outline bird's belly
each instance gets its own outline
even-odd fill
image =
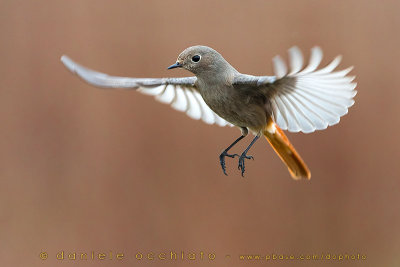
[[[249,103],[242,98],[224,97],[218,96],[220,97],[204,97],[206,104],[218,115],[222,118],[236,126],[241,127],[245,127],[257,131],[263,129],[266,124],[267,119],[266,113],[262,105],[257,105],[253,103]]]

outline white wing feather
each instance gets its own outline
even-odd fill
[[[220,126],[234,126],[220,117],[208,107],[194,85],[196,77],[174,78],[148,79],[146,78],[131,78],[111,76],[106,74],[91,70],[80,65],[66,56],[62,56],[61,60],[66,67],[73,73],[77,75],[88,83],[97,87],[106,88],[116,88],[135,89],[141,93],[154,96],[159,101],[163,103],[169,104],[176,110],[184,112],[193,119],[199,120],[200,119],[208,124],[216,124]]]
[[[347,114],[348,110],[354,103],[353,99],[357,92],[355,89],[356,85],[353,81],[355,77],[346,75],[352,70],[352,67],[341,71],[334,71],[340,62],[342,57],[337,57],[328,65],[324,68],[316,71],[322,59],[322,52],[320,48],[316,47],[311,50],[311,55],[309,65],[301,71],[303,60],[302,54],[296,46],[289,50],[289,57],[291,70],[289,74],[285,76],[286,72],[286,65],[279,57],[275,57],[273,62],[276,76],[281,79],[277,79],[275,88],[276,92],[271,101],[273,109],[273,115],[276,122],[282,129],[294,132],[301,131],[307,133],[326,128],[339,122],[341,116]]]

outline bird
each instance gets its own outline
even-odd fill
[[[354,82],[355,76],[348,75],[354,66],[341,70],[336,70],[342,59],[340,55],[323,68],[318,68],[323,58],[322,50],[318,46],[312,47],[308,64],[304,68],[303,56],[299,48],[293,45],[288,51],[290,69],[280,55],[273,57],[274,76],[257,76],[239,73],[218,51],[206,46],[196,45],[185,49],[179,55],[175,63],[166,69],[182,68],[190,72],[195,76],[174,78],[136,78],[113,76],[92,70],[77,63],[64,54],[60,59],[66,68],[91,85],[101,88],[111,88],[132,89],[144,94],[155,96],[158,101],[169,104],[175,109],[185,113],[193,119],[201,120],[208,124],[236,127],[240,129],[241,135],[219,155],[219,162],[223,172],[226,176],[226,158],[238,158],[238,169],[244,177],[246,160],[255,159],[247,153],[258,139],[264,136],[288,169],[293,180],[310,180],[311,172],[283,131],[310,133],[337,124],[342,116],[348,113],[348,108],[354,104],[357,83]],[[230,153],[231,149],[250,132],[255,136],[247,147],[241,154]]]

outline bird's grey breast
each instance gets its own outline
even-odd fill
[[[221,117],[233,124],[240,127],[247,127],[251,129],[261,129],[266,124],[267,116],[265,106],[266,99],[262,92],[253,86],[249,85],[236,85],[224,83],[211,83],[198,79],[197,84],[199,91],[207,105],[216,113]]]
[[[234,92],[232,86],[227,84],[221,83],[212,83],[199,79],[197,82],[197,86],[201,95],[208,106],[215,112],[222,117],[224,117],[223,114],[225,114],[230,104],[235,101],[235,97]]]

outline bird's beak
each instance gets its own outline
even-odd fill
[[[176,62],[176,63],[168,67],[167,69],[179,68],[183,66],[178,62]]]

